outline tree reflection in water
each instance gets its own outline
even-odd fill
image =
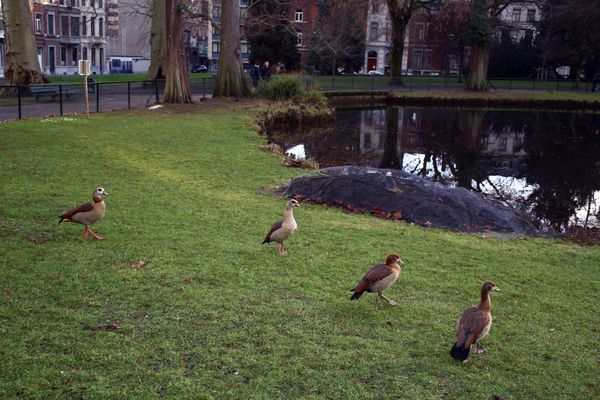
[[[535,112],[408,108],[391,107],[386,109],[338,111],[335,126],[312,127],[299,132],[273,131],[270,139],[286,148],[299,144],[304,144],[307,156],[316,159],[322,167],[347,164],[398,169],[427,177],[445,184],[459,186],[491,195],[519,208],[525,209],[554,229],[563,230],[570,224],[599,226],[600,174],[600,114],[539,111]]]

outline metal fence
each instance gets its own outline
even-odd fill
[[[49,115],[60,116],[67,114],[84,113],[84,84],[46,84],[44,85],[10,86],[0,86],[0,120],[11,120]],[[392,84],[389,77],[373,75],[340,75],[336,76],[318,75],[301,75],[300,78],[308,89],[323,91],[383,91],[390,92],[413,91],[450,91],[464,89],[464,83],[455,76],[404,76],[401,84]],[[88,86],[89,112],[94,112],[145,107],[163,101],[164,80],[151,81],[93,82]],[[592,90],[598,82],[586,81],[577,82],[568,80],[538,81],[522,79],[498,79],[494,78],[490,80],[492,88],[498,91],[510,91],[514,90],[535,91],[583,92]],[[197,100],[212,96],[215,80],[215,75],[190,80],[192,99]],[[284,79],[287,75],[273,75],[272,80]]]
[[[0,86],[0,120],[10,120],[44,116],[49,115],[60,116],[77,113],[85,113],[85,93],[84,84],[42,84],[44,85]],[[112,110],[118,110],[145,107],[162,101],[164,89],[164,80],[156,80],[154,81],[135,81],[102,83],[94,82],[88,85],[88,100],[90,113]],[[191,81],[191,88],[194,101],[211,95],[214,87],[214,77]]]

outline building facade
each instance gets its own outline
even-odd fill
[[[300,63],[301,67],[306,66],[309,53],[308,40],[312,32],[316,29],[318,21],[318,16],[319,8],[318,1],[312,0],[292,0],[291,3],[288,16],[290,22],[295,32],[297,40],[297,48],[300,54]]]
[[[406,30],[405,35],[404,49],[402,70],[403,74],[414,75],[458,75],[463,50],[457,47],[455,32],[444,31],[436,24],[435,19],[438,9],[433,7],[431,15],[426,10],[419,10],[414,13]],[[375,70],[385,74],[389,73],[389,56],[391,49],[391,23],[386,0],[369,0],[369,9],[367,17],[367,36],[365,60],[362,72],[366,73]],[[508,31],[512,39],[516,41],[529,37],[532,41],[536,34],[535,23],[541,19],[541,12],[537,5],[526,2],[512,4],[502,11],[500,17],[505,26],[501,30]],[[454,0],[457,6],[467,7],[471,0]],[[502,33],[498,32],[498,38]]]
[[[106,4],[105,0],[81,0],[81,58],[90,61],[91,74],[102,74],[107,73],[106,68],[106,20],[107,16],[106,11]]]
[[[80,58],[81,12],[79,0],[33,0],[32,5],[32,14],[38,60],[42,72],[47,75],[69,75],[76,74],[78,70],[78,62]]]
[[[389,73],[390,66],[391,42],[391,22],[386,0],[369,0],[367,16],[367,21],[365,60],[361,73],[367,73],[371,71],[377,71],[384,74]],[[408,41],[408,31],[405,37],[402,71],[406,71],[407,67]]]
[[[4,79],[4,74],[5,54],[5,43],[4,24],[2,15],[1,4],[0,5],[0,79]]]

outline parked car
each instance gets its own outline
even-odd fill
[[[193,66],[191,72],[193,73],[204,72],[208,72],[208,68],[204,65]]]
[[[368,75],[375,75],[382,76],[383,74],[382,72],[375,70],[370,70],[369,72],[368,70]]]

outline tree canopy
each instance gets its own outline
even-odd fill
[[[290,6],[290,2],[279,0],[256,0],[251,2],[248,8],[248,16],[245,25],[245,34],[250,46],[250,53],[249,62],[254,63],[261,64],[266,61],[275,64],[281,63],[285,65],[286,69],[295,69],[299,62],[299,53],[296,47],[297,39],[288,17]]]

